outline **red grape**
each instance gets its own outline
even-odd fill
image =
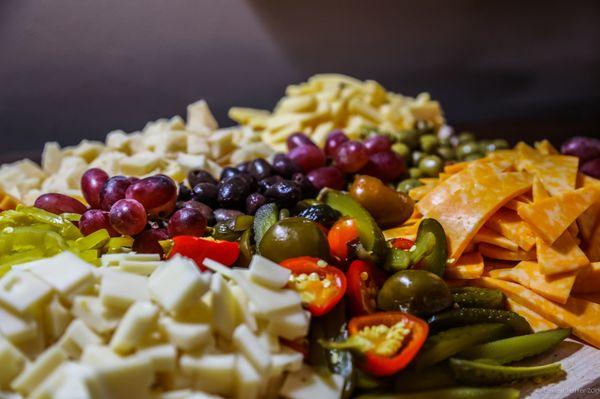
[[[294,133],[287,138],[287,146],[289,151],[299,146],[305,145],[309,145],[316,146],[314,142],[307,136],[303,133],[299,132],[295,133]]]
[[[348,173],[353,173],[359,170],[366,165],[369,160],[369,154],[364,144],[357,141],[351,141],[344,143],[339,147],[334,159],[337,167],[342,171]]]
[[[586,162],[582,165],[580,170],[581,172],[597,179],[600,179],[600,158],[596,158],[596,159],[589,161]]]
[[[201,211],[191,208],[182,208],[174,213],[169,220],[168,229],[170,236],[173,237],[182,235],[201,236],[206,232],[207,222]]]
[[[79,228],[84,235],[88,235],[102,229],[106,229],[111,237],[116,237],[121,235],[117,231],[113,229],[110,223],[110,217],[108,212],[102,210],[96,209],[90,209],[83,214],[78,224]]]
[[[166,229],[152,229],[144,231],[135,237],[132,248],[133,251],[137,253],[155,253],[160,255],[164,255],[164,251],[162,247],[158,241],[167,240],[169,237]]]
[[[126,198],[130,199],[134,199],[140,202],[146,209],[151,216],[156,216],[160,214],[167,215],[173,212],[175,208],[177,197],[177,187],[174,181],[170,178],[164,175],[154,175],[140,180],[129,187],[126,192]]]
[[[147,220],[146,210],[141,203],[133,199],[121,199],[113,205],[110,211],[110,222],[113,228],[118,232],[124,235],[136,235],[143,231],[146,226]]]
[[[326,161],[325,156],[322,150],[316,146],[312,145],[302,145],[294,148],[288,153],[288,157],[296,164],[306,173],[318,168],[324,166]]]
[[[367,164],[359,173],[376,177],[386,182],[394,180],[406,172],[406,168],[403,159],[394,152],[392,151],[383,151],[370,156]]]
[[[349,139],[342,130],[336,130],[331,132],[330,132],[326,140],[324,149],[325,153],[328,157],[334,157],[339,147],[344,143],[349,141]]]
[[[100,208],[101,205],[100,200],[100,194],[106,182],[109,178],[109,175],[101,169],[97,168],[93,168],[86,171],[81,178],[81,186],[83,195],[85,199],[92,208]]]
[[[106,211],[110,211],[113,204],[122,199],[125,198],[125,194],[127,189],[131,184],[130,180],[123,176],[115,176],[108,179],[105,183],[101,191],[99,196],[101,209]]]
[[[307,178],[317,190],[327,187],[339,190],[343,189],[345,185],[344,175],[342,173],[338,168],[329,166],[331,167],[322,167],[314,170],[307,174]]]
[[[57,193],[47,193],[49,194],[44,194],[37,198],[34,204],[34,207],[42,209],[55,214],[70,213],[83,214],[87,209],[85,205],[76,199],[66,195]]]
[[[392,143],[390,139],[386,136],[380,135],[374,135],[364,141],[364,144],[367,149],[369,154],[374,154],[378,152],[387,151],[391,150]]]

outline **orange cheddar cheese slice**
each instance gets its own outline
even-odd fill
[[[483,277],[472,282],[475,284],[487,288],[495,288],[504,292],[507,297],[522,305],[526,306],[546,319],[562,327],[571,327],[573,331],[574,335],[599,348],[600,345],[600,304],[592,302],[571,296],[565,304],[559,304],[549,300],[538,294],[518,284],[488,277]]]
[[[393,228],[389,229],[383,231],[384,237],[387,241],[395,238],[408,238],[414,241],[414,237],[415,239],[419,226],[422,219],[420,219],[414,223]]]
[[[542,239],[538,237],[536,243],[536,250],[537,258],[541,271],[546,275],[550,275],[577,270],[587,266],[590,262],[589,260],[569,231],[565,231],[553,244],[549,244]]]
[[[506,249],[510,251],[516,251],[520,248],[516,243],[495,231],[488,228],[484,225],[477,233],[474,237],[473,240],[474,243],[486,243],[494,245]]]
[[[566,303],[576,279],[576,273],[572,272],[554,276],[546,276],[541,272],[539,264],[535,262],[523,261],[513,268],[493,270],[489,272],[489,277],[515,282],[520,284],[532,290],[549,299],[559,303]]]
[[[559,151],[547,140],[545,139],[540,142],[535,142],[534,145],[537,150],[543,155],[559,155]]]
[[[508,309],[520,315],[526,319],[532,328],[534,332],[546,331],[547,330],[556,329],[557,325],[541,316],[529,308],[517,302],[510,298],[507,298],[506,304]]]
[[[586,252],[588,259],[592,262],[600,262],[600,223],[596,223],[594,230],[589,240]]]
[[[543,185],[539,177],[535,176],[534,175],[532,186],[532,193],[533,201],[536,202],[549,198],[550,196]]]
[[[523,206],[527,205],[528,203],[515,198],[516,199],[513,199],[506,204],[505,207],[512,210],[517,211]]]
[[[438,184],[439,180],[438,178],[419,178],[418,180],[425,185],[429,185],[433,184],[434,185]]]
[[[578,217],[577,221],[582,238],[585,243],[588,243],[594,231],[594,228],[600,219],[600,201],[598,201],[592,205]],[[600,186],[600,180],[591,177],[583,174],[579,174],[578,177],[577,187],[579,188],[583,187]]]
[[[20,202],[16,199],[14,198],[10,195],[5,193],[1,190],[0,191],[0,211],[15,209]]]
[[[418,201],[422,199],[422,198],[436,187],[436,185],[432,184],[424,184],[426,185],[419,186],[414,188],[409,191],[409,195],[414,201]]]
[[[452,264],[447,265],[445,272],[445,277],[449,279],[461,279],[465,280],[470,279],[476,279],[482,276],[484,271],[484,263],[481,254],[477,252],[463,254],[457,261]]]
[[[573,294],[583,294],[600,293],[600,262],[594,262],[589,265],[585,267],[578,271],[572,290]]]
[[[489,165],[480,163],[473,163],[473,165],[453,175],[438,185],[418,202],[416,207],[424,216],[436,219],[443,227],[448,239],[450,258],[459,258],[478,231],[492,215],[506,203],[516,196],[521,194],[530,189],[531,185],[531,177],[527,174],[519,172],[502,172]]]
[[[451,164],[445,166],[443,171],[447,174],[454,174],[459,172],[463,170],[471,164],[470,162],[461,162],[457,163]]]
[[[535,234],[526,222],[514,211],[507,209],[500,209],[490,217],[485,226],[497,232],[510,240],[515,242],[518,246],[526,251],[530,251],[534,246],[536,242],[536,238]]]
[[[536,253],[534,250],[526,251],[519,249],[516,251],[511,251],[494,245],[483,243],[478,246],[479,251],[484,257],[499,260],[511,261],[536,260]]]
[[[582,188],[538,201],[521,208],[518,213],[530,226],[537,234],[550,244],[557,240],[580,215],[593,204],[597,201],[600,196],[600,189],[593,186]]]

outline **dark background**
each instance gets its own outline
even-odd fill
[[[231,105],[272,108],[287,84],[302,81],[317,72],[339,72],[380,81],[388,89],[412,96],[426,90],[441,102],[451,125],[473,129],[482,136],[504,136],[512,141],[550,137],[556,144],[574,134],[599,135],[600,127],[600,1],[493,1],[469,0],[374,1],[126,0],[0,0],[0,153],[7,159],[38,152],[46,140],[56,140],[65,145],[78,143],[82,138],[103,139],[108,131],[119,128],[130,131],[142,128],[147,121],[184,113],[186,104],[205,97],[222,126],[231,125],[225,114]]]

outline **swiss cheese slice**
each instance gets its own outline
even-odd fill
[[[475,279],[481,277],[484,271],[484,263],[481,254],[477,252],[463,254],[455,263],[447,265],[445,272],[445,277],[449,279]]]
[[[592,187],[586,187],[572,191],[569,191],[562,194],[538,201],[520,209],[518,213],[525,221],[527,221],[532,229],[547,242],[551,244],[563,234],[574,221],[600,197],[600,188]]]
[[[536,260],[536,254],[534,250],[526,251],[519,249],[516,251],[512,251],[493,245],[483,243],[479,245],[479,252],[487,258],[501,260],[511,261]]]
[[[580,248],[575,240],[569,231],[565,231],[551,246],[539,237],[537,239],[536,251],[538,260],[542,273],[549,275],[577,270],[589,264],[589,260],[585,254]]]
[[[565,304],[558,304],[549,300],[538,294],[518,284],[488,277],[483,277],[474,281],[477,285],[488,288],[494,288],[499,289],[505,293],[507,297],[529,308],[543,317],[562,327],[571,327],[575,335],[593,345],[597,347],[600,347],[600,314],[600,304],[573,297],[570,297]]]
[[[506,249],[510,251],[516,251],[520,248],[516,243],[495,231],[488,228],[484,226],[478,232],[473,239],[473,242],[478,243],[486,243],[494,245]]]
[[[600,262],[594,262],[586,267],[581,269],[577,274],[572,290],[574,294],[583,294],[600,293]]]
[[[426,217],[434,218],[442,224],[448,238],[450,258],[459,258],[478,231],[495,212],[514,197],[523,193],[531,187],[531,178],[528,174],[517,172],[502,172],[489,165],[480,163],[475,163],[464,170],[453,175],[438,185],[417,203],[417,209]]]
[[[531,250],[534,246],[536,242],[536,238],[535,234],[526,222],[514,211],[507,209],[500,209],[490,217],[485,226],[497,232],[517,244],[521,248],[527,251]]]
[[[534,332],[544,331],[558,328],[557,325],[541,316],[529,308],[521,304],[510,298],[507,298],[507,308],[512,311],[520,315],[526,319],[532,328]]]
[[[489,272],[490,277],[516,282],[530,289],[551,300],[565,304],[568,298],[575,281],[576,273],[565,273],[555,276],[546,276],[541,272],[539,264],[535,262],[523,261],[513,268],[493,270]]]

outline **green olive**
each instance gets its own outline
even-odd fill
[[[409,194],[407,193],[414,188],[418,187],[423,185],[423,183],[416,179],[409,178],[402,181],[397,185],[396,190],[399,191]]]
[[[467,156],[480,150],[479,145],[478,143],[474,142],[467,142],[459,145],[456,149],[456,154],[458,158],[463,159]]]
[[[424,174],[419,168],[415,167],[411,167],[413,168],[409,168],[409,176],[414,179],[416,179],[424,177]]]
[[[378,294],[377,303],[379,308],[385,311],[399,310],[423,316],[429,315],[440,311],[450,306],[453,302],[452,296],[449,289],[441,278],[430,272],[423,270],[408,269],[400,271],[388,278],[382,287]]]
[[[493,142],[496,148],[496,150],[503,149],[507,149],[509,148],[509,144],[506,140],[502,139],[497,139],[493,141]]]
[[[472,132],[464,131],[466,132],[461,132],[458,136],[458,142],[462,144],[463,143],[474,141],[476,140],[476,136]]]
[[[433,177],[437,176],[441,172],[443,168],[443,162],[441,158],[435,155],[429,155],[420,159],[419,164],[418,163],[419,168],[426,176]]]
[[[418,166],[419,163],[422,157],[426,155],[423,152],[415,150],[416,151],[413,151],[411,155],[412,159],[412,164],[416,166]]]
[[[405,144],[412,149],[416,149],[419,144],[419,134],[417,131],[411,130],[407,130],[405,131],[401,131],[397,133],[398,139],[398,141],[403,143]]]
[[[409,159],[410,155],[410,147],[404,143],[401,142],[397,142],[392,145],[392,150],[395,152],[404,159]]]
[[[436,135],[432,134],[426,134],[420,137],[420,141],[421,149],[425,152],[430,154],[434,152],[437,148],[439,144],[439,141]]]
[[[455,152],[453,148],[449,146],[442,146],[437,149],[437,153],[442,159],[447,160],[453,160],[456,156]]]
[[[266,231],[259,244],[259,253],[269,259],[275,262],[279,262],[286,259],[303,256],[308,256],[327,259],[329,255],[329,247],[327,239],[322,231],[317,224],[304,218],[298,217],[291,217],[279,221],[273,225]]]

